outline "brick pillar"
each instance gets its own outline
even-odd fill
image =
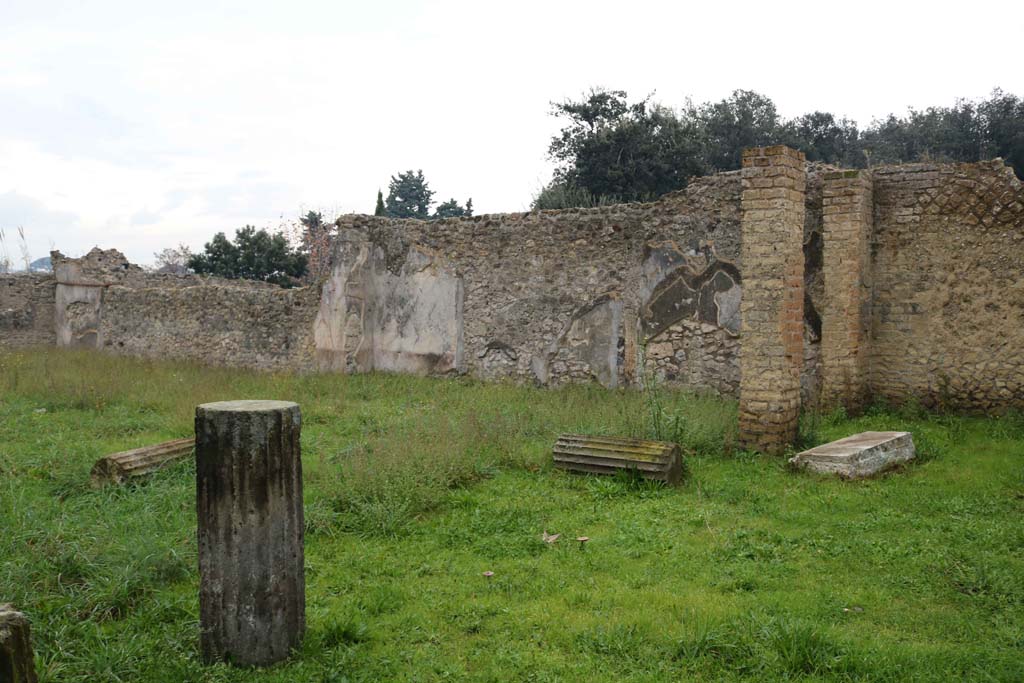
[[[741,326],[739,440],[743,447],[773,454],[781,453],[794,442],[797,432],[800,407],[800,378],[803,356],[803,238],[806,174],[804,154],[784,146],[747,149],[743,154],[742,185],[742,250],[743,290],[741,306]]]
[[[829,173],[825,176],[823,191],[823,239],[824,309],[822,313],[822,402],[827,407],[842,406],[852,412],[860,411],[865,400],[867,376],[867,342],[868,308],[870,301],[869,243],[873,222],[873,186],[870,171],[849,170]]]

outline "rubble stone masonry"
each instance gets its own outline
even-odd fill
[[[43,345],[54,345],[56,341],[54,321],[55,311],[55,291],[56,283],[52,275],[36,274],[2,274],[0,278],[0,347],[21,347]]]
[[[871,247],[873,273],[869,385],[874,395],[895,402],[916,401],[925,406],[974,411],[992,411],[1007,407],[1024,408],[1024,185],[1001,160],[967,164],[914,164],[874,169],[874,228]]]

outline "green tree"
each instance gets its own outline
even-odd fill
[[[410,170],[391,177],[389,187],[389,193],[386,200],[386,212],[389,217],[428,219],[434,193],[430,190],[427,182],[424,177],[422,170],[414,171]]]
[[[737,90],[722,101],[688,105],[678,112],[651,103],[649,98],[631,104],[623,91],[593,90],[581,100],[554,104],[552,114],[567,123],[549,144],[548,155],[556,164],[553,180],[533,198],[532,209],[596,206],[618,201],[645,200],[685,186],[689,176],[740,168],[744,148],[785,143],[806,153],[808,159],[850,167],[925,160],[974,161],[1001,155],[1024,178],[1024,100],[997,89],[981,103],[958,99],[953,106],[911,110],[903,117],[891,115],[860,131],[854,122],[819,110],[788,120],[781,119],[771,98],[753,91]]]
[[[575,185],[554,181],[542,188],[533,198],[531,205],[531,210],[548,210],[570,208],[590,208],[621,203],[620,198],[613,196],[596,196],[585,190]]]
[[[379,188],[378,192],[374,214],[376,216],[386,216],[386,209],[383,197],[382,192]]]
[[[1015,171],[1018,177],[1024,178],[1024,100],[996,88],[989,98],[976,103],[968,100],[957,100],[951,107],[932,107],[922,110],[910,109],[905,117],[890,115],[883,119],[874,121],[861,137],[860,145],[873,163],[895,163],[925,160],[970,162],[997,156],[1002,157]]]
[[[534,199],[533,208],[555,208],[560,202],[595,204],[606,203],[610,200],[630,201],[648,199],[683,187],[689,177],[705,172],[699,141],[693,128],[668,109],[651,103],[649,97],[630,105],[625,91],[608,91],[593,90],[581,101],[569,101],[553,105],[553,115],[566,120],[566,125],[550,142],[548,155],[557,164],[553,182]]]
[[[279,232],[272,235],[265,229],[258,230],[248,225],[236,231],[234,241],[228,240],[223,232],[218,233],[204,246],[204,251],[189,258],[188,267],[198,274],[207,274],[232,279],[248,279],[269,282],[284,286],[291,286],[307,272],[307,257],[291,247],[283,234]],[[302,220],[309,218],[309,213]]]
[[[308,211],[305,215],[300,217],[300,222],[307,232],[316,232],[325,228],[322,213],[313,211]]]
[[[991,98],[978,104],[978,112],[984,123],[989,156],[999,156],[1005,159],[1014,169],[1019,178],[1024,179],[1024,99],[997,89],[992,92]]]
[[[779,141],[805,153],[809,161],[818,161],[850,167],[863,168],[866,164],[866,160],[860,147],[859,132],[855,123],[847,119],[838,119],[831,113],[816,111],[785,122],[781,127]]]
[[[333,244],[331,232],[333,227],[332,223],[325,222],[321,212],[309,211],[299,219],[302,228],[300,253],[306,257],[307,274],[315,279],[325,275],[330,263],[330,254]]]
[[[780,122],[775,105],[771,99],[754,91],[736,90],[729,97],[718,102],[704,104],[698,107],[690,105],[681,116],[703,148],[703,159],[706,169],[711,172],[738,169],[741,165],[743,149],[780,143],[782,137]]]
[[[457,217],[471,217],[473,214],[472,201],[471,197],[464,207],[453,198],[438,205],[436,209],[433,217],[437,219]]]

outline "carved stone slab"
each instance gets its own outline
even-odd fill
[[[897,466],[916,457],[911,432],[864,432],[801,452],[789,460],[790,465],[825,474],[836,474],[845,479],[855,479],[868,477]]]

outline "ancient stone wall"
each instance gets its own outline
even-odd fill
[[[738,312],[740,296],[738,173],[703,178],[659,201],[595,208],[475,217],[429,222],[350,215],[339,220],[340,235],[317,326],[317,346],[321,367],[352,370],[403,369],[421,372],[463,372],[489,379],[507,379],[555,385],[594,380],[610,387],[637,382],[643,368],[667,383],[710,388],[732,396],[738,391]]]
[[[873,276],[869,365],[871,393],[898,402],[915,399],[927,406],[944,406],[960,409],[986,409],[1008,406],[1024,407],[1024,189],[1009,167],[998,161],[969,164],[915,164],[874,169],[874,229],[871,246]]]
[[[144,287],[112,286],[104,290],[99,328],[99,349],[143,357],[184,359],[219,365],[253,368],[263,370],[311,370],[314,366],[313,321],[319,306],[319,293],[316,287],[289,289],[261,286],[247,287],[207,284],[184,287]]]
[[[8,275],[0,275],[0,346],[19,347],[42,345],[52,345],[56,343],[55,325],[55,294],[56,282],[51,274],[28,274]]]
[[[59,346],[93,348],[144,357],[188,359],[213,364],[272,370],[308,370],[314,367],[313,322],[320,304],[319,287],[284,289],[264,283],[186,275],[150,274],[129,263],[119,251],[95,249],[80,259],[68,259],[56,251],[52,255],[56,278],[55,340]]]
[[[778,150],[754,152],[746,177],[752,220],[750,232],[741,231],[742,172],[705,177],[657,201],[595,208],[494,215],[426,222],[349,215],[339,219],[330,277],[311,288],[288,290],[265,284],[143,272],[112,249],[70,260],[54,252],[55,276],[4,276],[0,281],[0,346],[55,344],[255,368],[356,372],[374,370],[472,376],[553,386],[591,380],[612,388],[652,381],[740,398],[745,377],[774,390],[773,396],[742,401],[778,412],[779,435],[792,430],[794,368],[799,370],[799,400],[807,409],[840,403],[856,411],[865,396],[969,409],[1021,406],[1024,398],[1024,190],[1003,163],[904,165],[849,172],[809,163]],[[746,295],[750,277],[759,285],[757,296]],[[741,373],[741,349],[751,366]],[[807,175],[801,194],[795,175]]]

